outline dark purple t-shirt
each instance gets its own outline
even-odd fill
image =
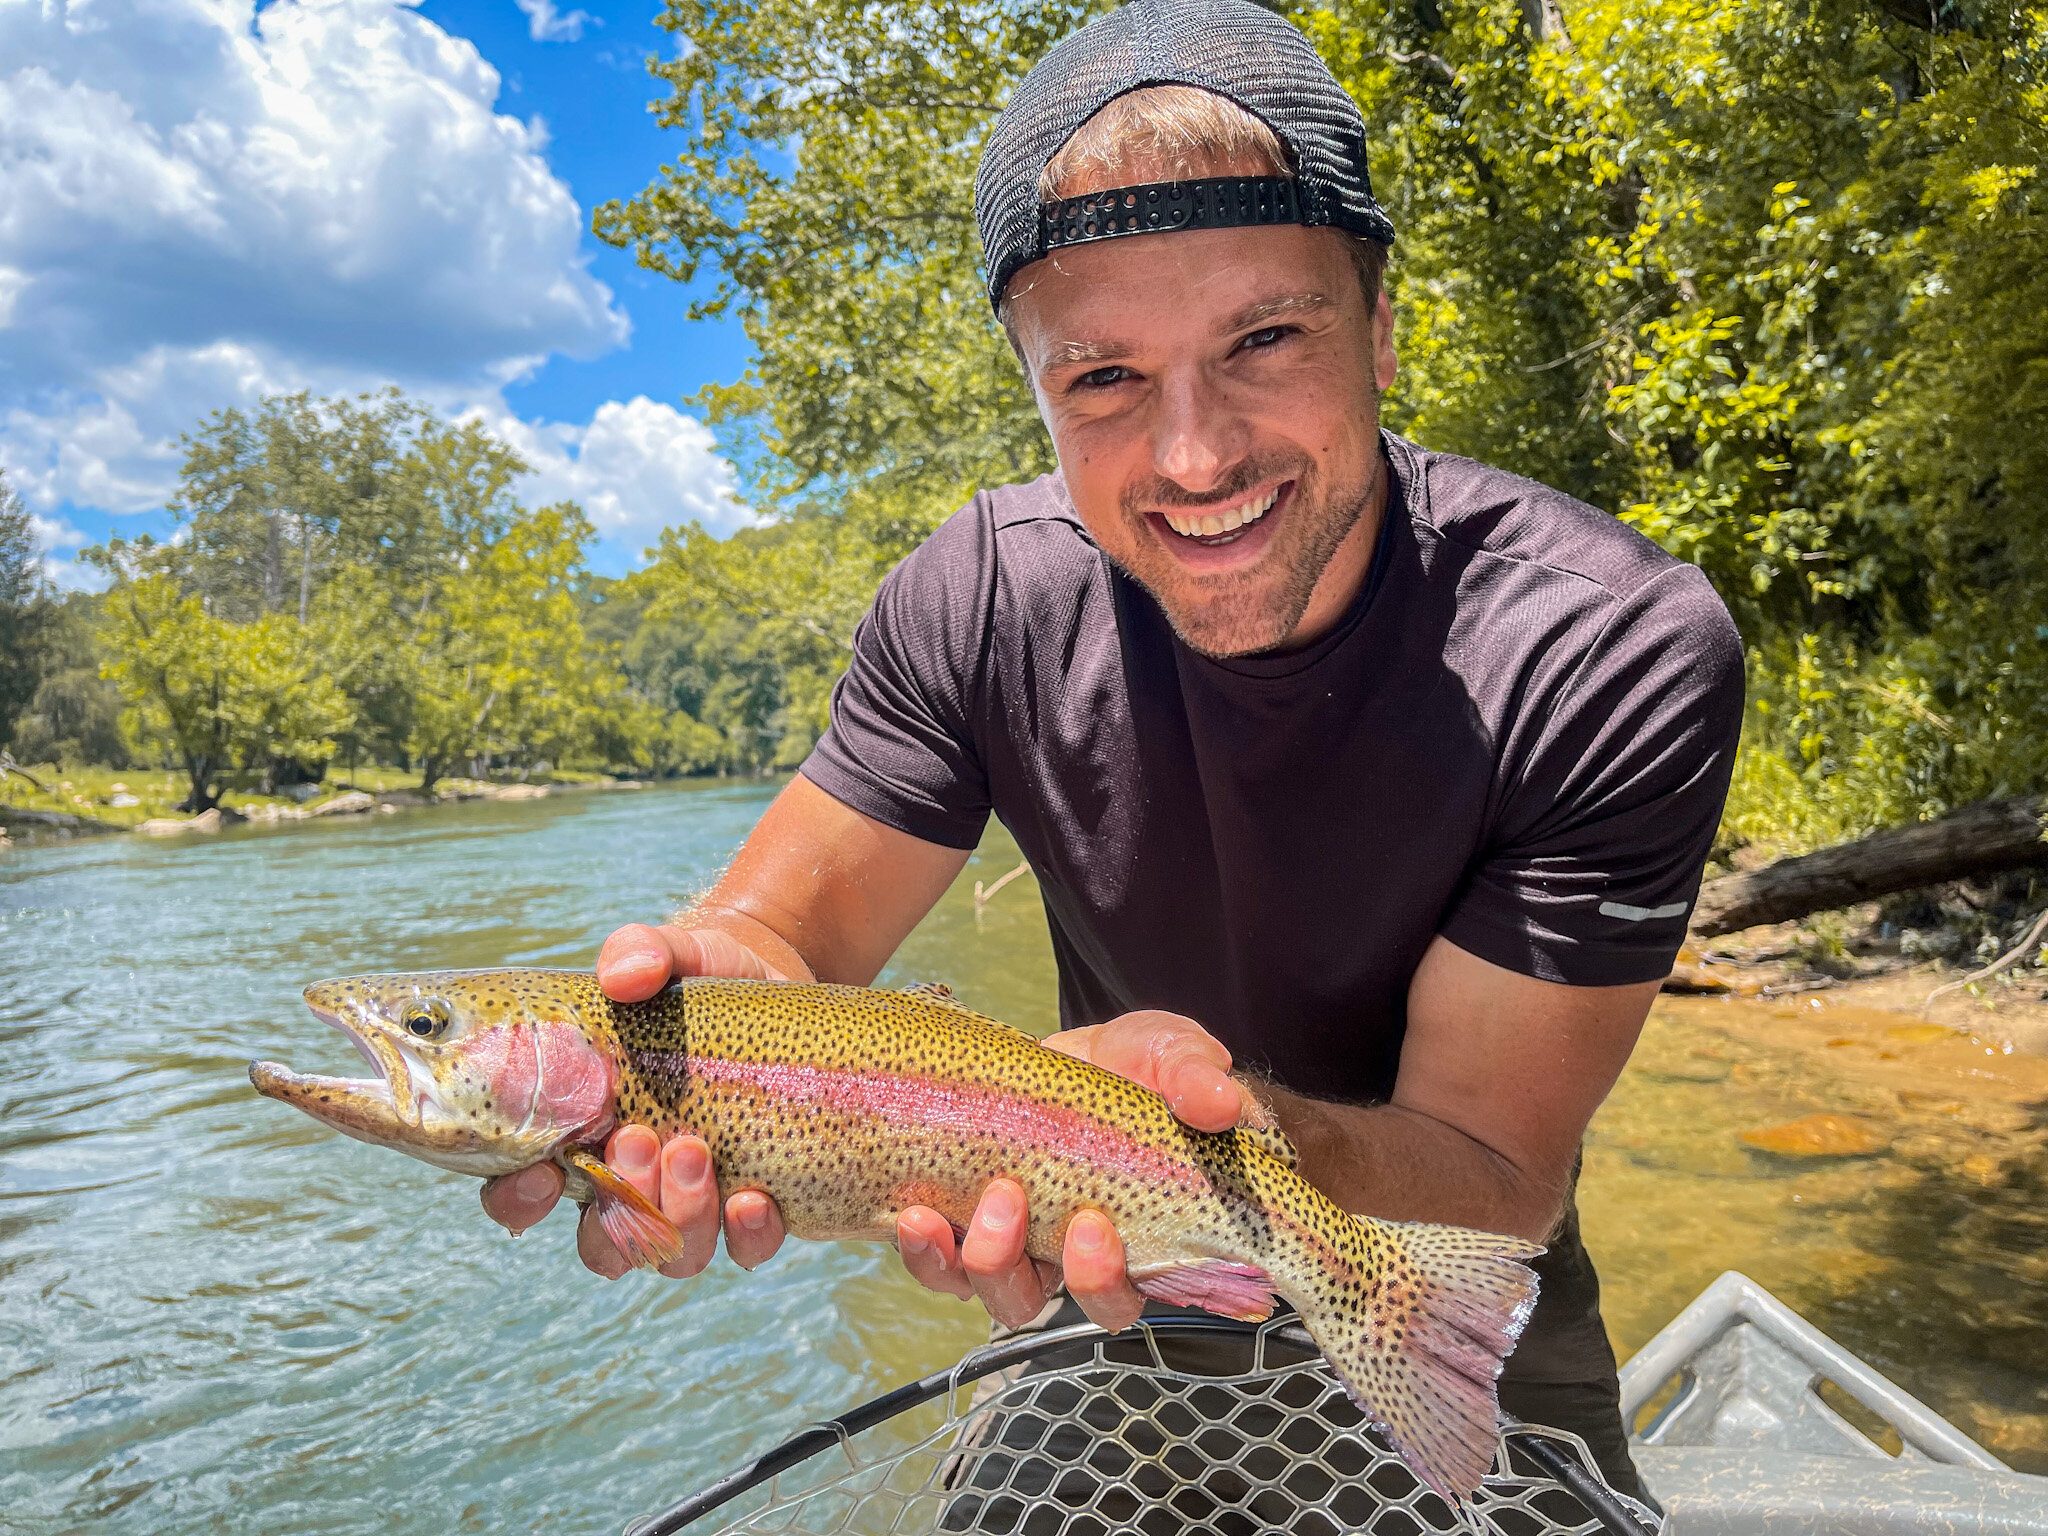
[[[1385,1099],[1397,1070],[1410,979],[1433,935],[1517,973],[1583,986],[1647,981],[1669,972],[1725,796],[1742,710],[1742,650],[1726,611],[1702,574],[1611,517],[1539,484],[1386,436],[1394,486],[1366,587],[1334,631],[1295,653],[1216,662],[1181,645],[1153,600],[1094,546],[1057,475],[980,494],[892,572],[856,637],[854,662],[834,694],[831,726],[801,771],[834,798],[917,838],[972,849],[992,810],[1016,837],[1044,894],[1069,1028],[1140,1008],[1166,1008],[1200,1020],[1245,1064],[1296,1090],[1352,1102]]]

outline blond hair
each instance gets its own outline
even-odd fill
[[[1083,180],[1102,186],[1115,184],[1114,178],[1140,161],[1167,180],[1189,180],[1216,175],[1228,165],[1241,174],[1290,175],[1294,169],[1292,157],[1282,140],[1263,120],[1225,96],[1191,85],[1160,85],[1138,89],[1113,99],[1084,123],[1050,159],[1038,178],[1037,191],[1040,203],[1059,201]],[[1387,251],[1375,240],[1345,233],[1369,308],[1377,302]],[[1009,298],[1005,295],[997,310],[1006,332],[1010,332]]]

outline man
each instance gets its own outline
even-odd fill
[[[1468,1225],[1548,1241],[1542,1300],[1501,1384],[1510,1411],[1585,1437],[1616,1486],[1639,1492],[1618,1418],[1615,1373],[1570,1196],[1581,1134],[1623,1065],[1679,943],[1726,788],[1741,707],[1741,649],[1704,577],[1605,515],[1536,484],[1381,433],[1377,405],[1397,368],[1380,264],[1393,230],[1369,190],[1360,115],[1298,33],[1248,0],[1138,0],[1067,39],[1021,82],[987,144],[975,192],[994,304],[1023,362],[1062,467],[1053,477],[981,493],[890,575],[862,629],[826,735],[703,902],[665,928],[622,928],[605,943],[598,972],[615,997],[644,998],[678,973],[868,982],[960,870],[992,809],[1014,833],[1040,881],[1059,964],[1064,1031],[1050,1043],[1158,1089],[1190,1126],[1220,1131],[1259,1099],[1300,1146],[1302,1172],[1350,1210]],[[897,1241],[910,1272],[1018,1327],[1046,1308],[1049,1276],[1024,1258],[1024,1192],[996,1181],[962,1240],[930,1209],[903,1211]],[[730,1255],[750,1268],[775,1251],[783,1231],[765,1194],[739,1190],[720,1207],[703,1143],[626,1127],[606,1152],[685,1232],[679,1276],[704,1267],[722,1222]],[[1065,1234],[1064,1289],[1097,1322],[1120,1328],[1140,1313],[1112,1224],[1084,1211]],[[492,1216],[523,1229],[554,1203],[560,1176],[544,1166],[486,1189]],[[578,1243],[590,1268],[617,1275],[623,1262],[587,1220]]]

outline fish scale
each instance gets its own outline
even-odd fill
[[[611,1001],[587,972],[503,970],[363,976],[308,987],[308,1004],[352,1035],[383,1076],[356,1080],[296,1074],[271,1062],[251,1065],[255,1086],[352,1136],[483,1177],[554,1159],[620,1251],[636,1264],[659,1265],[681,1253],[681,1234],[635,1188],[603,1165],[598,1152],[617,1125],[643,1123],[663,1139],[694,1133],[708,1145],[721,1198],[749,1188],[771,1195],[794,1237],[893,1239],[900,1211],[924,1204],[963,1230],[991,1179],[1015,1178],[1028,1197],[1027,1252],[1057,1264],[1074,1214],[1097,1209],[1118,1227],[1132,1283],[1146,1296],[1251,1319],[1270,1315],[1276,1294],[1290,1302],[1355,1399],[1425,1482],[1456,1503],[1468,1499],[1492,1464],[1496,1378],[1535,1301],[1534,1243],[1465,1229],[1350,1215],[1299,1175],[1287,1140],[1273,1127],[1203,1133],[1178,1122],[1162,1096],[957,1004],[940,988],[883,991],[852,986],[690,978],[639,1004]]]

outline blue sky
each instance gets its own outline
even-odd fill
[[[81,543],[169,527],[161,507],[176,478],[178,436],[211,410],[293,387],[331,393],[396,383],[450,414],[474,414],[510,440],[537,470],[520,492],[532,502],[574,496],[601,531],[594,565],[627,570],[662,526],[694,518],[723,533],[747,519],[708,433],[681,405],[702,383],[737,377],[748,355],[737,324],[686,320],[687,292],[588,234],[591,207],[641,190],[674,149],[647,109],[658,88],[643,61],[673,48],[650,2],[559,8],[549,0],[273,0],[259,11],[247,0],[0,0],[0,463],[39,519],[59,579],[79,579],[69,560]]]
[[[445,31],[473,42],[504,78],[497,110],[520,117],[540,116],[549,132],[548,163],[574,194],[584,218],[591,272],[609,287],[633,321],[632,343],[586,363],[556,356],[529,381],[507,389],[505,398],[523,415],[585,418],[603,401],[641,394],[674,402],[706,382],[736,378],[749,358],[746,339],[737,323],[686,319],[688,289],[637,266],[630,252],[617,250],[587,233],[590,211],[603,201],[634,196],[652,180],[665,158],[674,155],[675,132],[660,129],[648,107],[663,85],[645,71],[647,56],[672,54],[674,41],[654,24],[659,5],[593,3],[567,12],[587,18],[571,28],[578,35],[536,39],[534,22],[511,0],[434,0],[417,8]]]

